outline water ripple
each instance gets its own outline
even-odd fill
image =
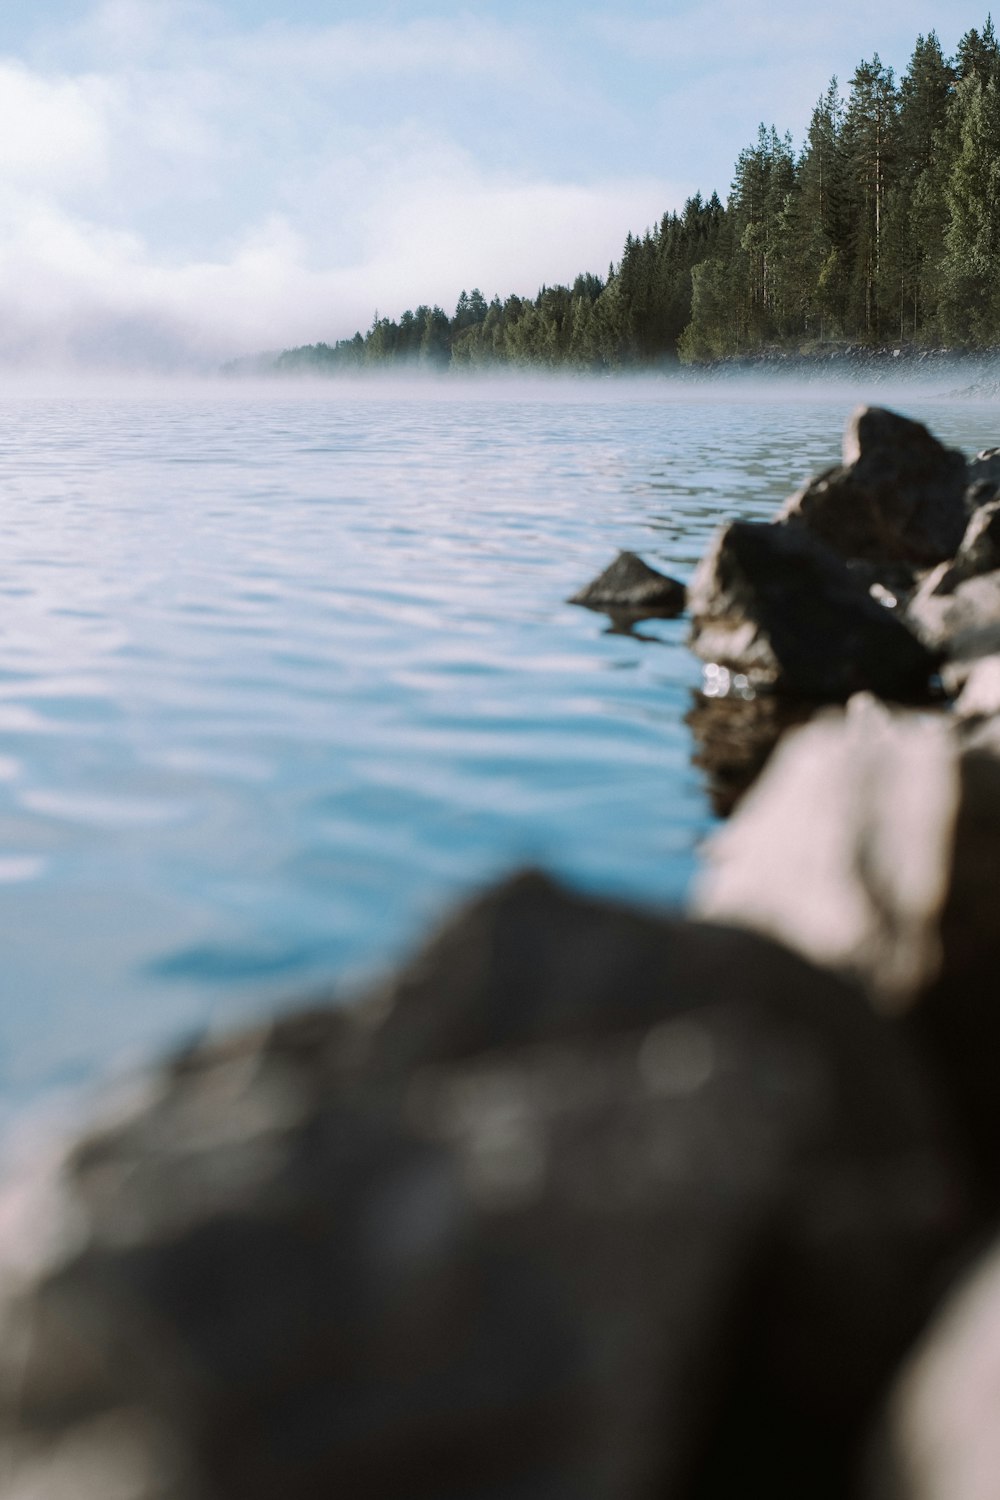
[[[835,461],[850,398],[822,405],[674,398],[667,388],[467,395],[355,392],[9,399],[1,403],[7,462],[0,477],[4,571],[0,617],[0,931],[4,944],[0,1033],[0,1106],[62,1079],[96,1075],[112,1057],[389,961],[447,901],[522,859],[541,860],[580,884],[662,903],[682,896],[710,819],[683,720],[697,676],[680,621],[650,623],[639,640],[562,601],[625,547],[686,578],[715,526],[728,515],[767,516],[807,471]],[[936,429],[971,450],[998,441],[990,410],[952,407],[933,413]]]

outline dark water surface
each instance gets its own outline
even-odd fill
[[[453,898],[522,860],[541,862],[584,887],[661,903],[682,900],[711,817],[683,718],[701,671],[684,647],[685,621],[652,623],[647,641],[607,632],[603,618],[562,602],[625,547],[686,578],[716,525],[727,516],[765,517],[806,474],[835,461],[854,393],[809,398],[680,392],[665,384],[634,387],[305,390],[9,396],[0,399],[3,454],[0,514],[0,1112],[55,1085],[97,1078],[107,1067],[200,1027],[384,967]],[[891,401],[969,452],[1000,440],[998,406],[921,397]]]

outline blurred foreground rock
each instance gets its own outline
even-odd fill
[[[961,1185],[922,1081],[899,1039],[848,985],[754,934],[653,917],[569,895],[535,875],[504,884],[450,923],[398,979],[355,1010],[291,1016],[264,1030],[193,1048],[150,1077],[138,1101],[49,1164],[34,1161],[0,1198],[0,1494],[8,1500],[326,1500],[332,1493],[383,1500],[627,1500],[631,1497],[841,1496],[865,1415],[920,1319],[962,1222]]]
[[[711,840],[695,900],[695,911],[714,920],[740,922],[780,939],[822,964],[854,972],[890,1011],[902,1009],[939,973],[941,962],[940,924],[948,892],[960,787],[958,748],[942,716],[894,715],[869,695],[853,698],[846,713],[828,713],[783,741],[765,773],[730,823]]]
[[[693,648],[702,658],[743,674],[751,690],[770,689],[813,699],[843,700],[863,688],[904,701],[926,699],[934,661],[930,653],[888,609],[874,600],[841,559],[806,528],[737,521],[720,531],[693,578],[689,591]]]
[[[694,907],[705,918],[740,923],[780,939],[815,960],[860,979],[880,1007],[891,1013],[910,1013],[909,1024],[948,1087],[966,1124],[973,1152],[1000,1183],[1000,1092],[997,1088],[997,1060],[1000,1056],[1000,1008],[996,1003],[1000,932],[996,919],[996,882],[1000,859],[1000,736],[984,730],[963,739],[946,716],[891,712],[870,698],[860,697],[844,713],[828,714],[785,740],[729,825],[713,839]]]

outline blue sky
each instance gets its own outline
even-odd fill
[[[344,335],[423,299],[452,308],[462,287],[523,294],[617,258],[626,230],[640,231],[695,190],[727,192],[734,158],[764,120],[801,141],[812,105],[835,71],[846,86],[857,62],[875,53],[902,72],[917,34],[936,27],[948,52],[986,10],[954,0],[946,10],[922,0],[843,0],[837,5],[773,0],[764,13],[740,0],[711,3],[545,3],[325,3],[303,0],[33,0],[31,7],[4,6],[0,21],[0,360],[213,361],[231,354]]]

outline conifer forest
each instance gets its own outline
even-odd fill
[[[641,235],[627,235],[620,260],[604,274],[580,273],[571,285],[543,286],[534,299],[463,291],[453,315],[424,304],[394,320],[376,315],[366,334],[286,351],[276,359],[278,370],[345,370],[390,363],[436,367],[528,366],[588,370],[627,370],[709,362],[778,347],[810,350],[847,343],[880,346],[891,343],[980,349],[1000,343],[1000,47],[989,17],[981,30],[969,30],[949,59],[934,32],[918,38],[906,70],[898,80],[877,54],[859,64],[844,91],[835,77],[815,104],[802,147],[764,124],[736,161],[728,197],[696,195]]]

